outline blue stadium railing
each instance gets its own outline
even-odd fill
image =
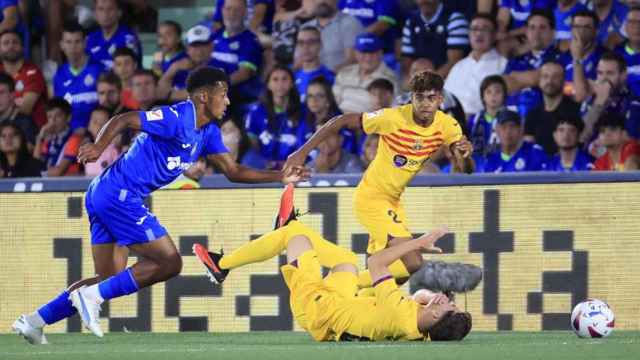
[[[564,173],[544,172],[500,174],[476,174],[472,175],[458,174],[445,174],[423,175],[418,176],[412,181],[411,186],[457,186],[490,185],[548,184],[569,183],[636,182],[640,181],[640,171],[638,172],[600,172]],[[53,192],[84,191],[92,179],[81,177],[64,177],[62,178],[36,178],[0,179],[0,193],[15,192]],[[308,182],[299,184],[299,186],[310,187],[351,187],[356,186],[360,179],[362,174],[334,174],[330,175],[316,175]],[[223,175],[205,176],[200,182],[201,188],[271,188],[280,187],[278,183],[266,184],[241,184],[229,182]]]

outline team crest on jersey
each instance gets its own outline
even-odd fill
[[[116,48],[115,44],[113,44],[109,47],[108,52],[111,55],[113,55],[116,49]]]
[[[162,120],[163,118],[163,114],[161,109],[157,109],[157,110],[146,111],[146,116],[148,121]]]
[[[18,80],[15,85],[15,90],[18,92],[20,92],[24,90],[24,84],[22,80]]]
[[[440,25],[438,25],[436,29],[436,31],[439,35],[440,34],[444,32],[444,26]]]
[[[408,158],[402,155],[395,155],[393,159],[394,165],[397,167],[402,167],[407,164]]]
[[[523,170],[526,164],[524,159],[520,158],[516,161],[515,165],[515,169],[518,170]]]
[[[416,141],[413,147],[414,150],[418,151],[424,148],[423,143],[421,139],[416,139]]]
[[[88,74],[84,79],[84,85],[87,86],[92,86],[95,82],[95,80],[91,74]]]
[[[238,50],[239,48],[239,43],[237,42],[232,42],[231,44],[230,42],[229,48],[232,50]]]

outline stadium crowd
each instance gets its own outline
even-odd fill
[[[0,5],[0,177],[97,175],[126,151],[136,133],[120,134],[95,163],[80,165],[76,159],[80,145],[93,140],[111,116],[132,110],[153,111],[154,107],[186,100],[185,80],[191,71],[207,65],[224,69],[229,77],[231,106],[220,126],[224,143],[237,162],[261,169],[277,169],[328,119],[344,112],[369,112],[410,102],[407,83],[413,74],[430,69],[444,78],[442,111],[455,117],[474,146],[475,172],[634,170],[640,168],[640,61],[640,0],[211,0],[211,14],[184,32],[178,21],[158,21],[158,11],[145,0],[93,0],[91,12],[77,0],[1,0]],[[375,156],[379,139],[353,130],[345,130],[323,142],[310,156],[309,165],[315,173],[361,173]],[[143,68],[143,50],[138,34],[143,32],[157,35],[157,49],[150,67]],[[448,172],[450,152],[444,147],[424,165],[424,173]],[[219,171],[204,159],[187,171],[193,178]]]

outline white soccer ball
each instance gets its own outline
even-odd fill
[[[585,338],[601,338],[609,336],[613,330],[615,323],[614,313],[606,302],[596,299],[588,299],[574,306],[571,317],[571,326],[578,337]]]

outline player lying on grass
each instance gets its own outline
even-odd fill
[[[85,203],[90,224],[92,249],[96,276],[76,282],[55,298],[32,313],[20,316],[13,324],[13,330],[33,344],[43,344],[47,342],[42,328],[78,313],[85,327],[98,336],[104,336],[98,320],[101,303],[107,300],[131,294],[153,284],[165,281],[179,274],[182,268],[182,260],[167,231],[145,205],[144,200],[150,193],[172,182],[202,156],[206,156],[220,167],[230,180],[240,182],[296,182],[307,176],[308,170],[299,168],[289,173],[251,169],[238,164],[232,159],[223,143],[220,130],[216,123],[222,118],[229,104],[227,75],[220,68],[204,67],[193,72],[187,80],[188,100],[149,111],[129,112],[111,119],[100,132],[94,144],[85,144],[80,148],[79,159],[83,162],[95,161],[115,136],[125,129],[141,130],[129,151],[91,182],[85,197]],[[127,258],[121,259],[115,249],[126,246],[142,258],[130,267],[125,269]]]
[[[367,169],[354,194],[354,210],[359,222],[367,229],[369,236],[368,254],[374,254],[382,249],[412,240],[412,234],[408,228],[405,212],[400,199],[408,183],[439,150],[449,153],[454,171],[469,173],[473,172],[474,164],[471,158],[473,146],[463,135],[460,124],[453,118],[439,110],[443,100],[443,79],[436,73],[426,71],[417,74],[412,78],[410,84],[412,95],[411,104],[362,114],[356,113],[344,114],[333,118],[326,123],[298,150],[290,155],[284,166],[285,169],[302,166],[310,152],[330,136],[344,128],[361,129],[367,134],[378,134],[380,138],[376,157]],[[405,279],[422,267],[423,260],[420,251],[415,250],[404,254],[400,260],[390,265],[391,274],[398,279]],[[371,286],[372,278],[366,270],[360,273],[359,283],[361,287]]]
[[[276,229],[242,246],[228,256],[209,252],[202,245],[194,244],[194,253],[204,265],[213,282],[222,283],[230,270],[247,264],[265,261],[286,251],[288,264],[281,267],[283,277],[290,291],[290,304],[292,313],[297,322],[317,341],[382,340],[462,340],[471,330],[471,315],[458,309],[445,294],[424,291],[418,292],[415,298],[401,292],[389,271],[389,265],[412,251],[441,252],[433,244],[447,232],[446,228],[439,228],[412,241],[405,242],[378,252],[368,259],[368,266],[372,277],[375,296],[357,296],[358,282],[357,258],[355,254],[324,239],[316,232],[296,220],[295,211],[292,206],[288,206],[287,198],[292,198],[293,186],[288,186],[284,193],[276,225]],[[322,278],[321,266],[330,267],[331,271],[326,277]]]

